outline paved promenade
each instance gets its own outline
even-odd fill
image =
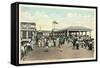
[[[94,51],[91,51],[87,49],[79,47],[81,48],[79,50],[75,49],[72,49],[72,48],[71,44],[66,44],[61,47],[63,48],[54,47],[48,48],[48,52],[47,53],[46,48],[41,47],[43,48],[35,48],[33,51],[29,52],[29,54],[24,57],[24,60],[28,60],[26,61],[31,60],[46,60],[50,59],[48,60],[57,59],[69,59],[82,58],[90,58],[94,56]]]

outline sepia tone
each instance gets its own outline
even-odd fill
[[[19,17],[19,27],[20,25],[19,33],[20,37],[19,35],[19,57],[20,63],[24,63],[30,62],[34,63],[34,61],[39,60],[37,63],[42,60],[46,61],[47,60],[51,60],[49,61],[55,60],[56,63],[56,60],[65,59],[66,61],[70,59],[74,60],[77,59],[86,59],[84,58],[92,59],[90,58],[94,59],[95,58],[96,40],[96,33],[95,26],[96,28],[95,15],[95,10],[89,10],[89,12],[88,11],[87,9],[83,10],[83,11],[79,9],[75,10],[75,12],[73,10],[69,10],[73,13],[78,12],[77,13],[77,14],[81,14],[81,13],[85,14],[85,15],[80,16],[80,15],[78,16],[74,14],[75,18],[76,17],[74,21],[73,16],[73,14],[68,13],[68,15],[71,20],[65,21],[66,18],[63,18],[64,20],[59,20],[63,15],[60,17],[59,16],[62,14],[57,14],[55,17],[53,14],[54,18],[53,19],[49,17],[51,16],[50,15],[48,15],[43,17],[40,15],[41,16],[36,18],[38,19],[30,19],[32,18],[32,12],[36,12],[32,10],[35,8],[33,7],[32,7],[29,9],[26,8],[26,10],[25,9],[26,6],[25,5],[23,10],[23,6],[21,6],[20,11],[20,15],[23,15]],[[29,16],[29,17],[27,16],[30,9],[31,13]],[[46,11],[42,12],[43,14],[47,12]],[[54,10],[52,8],[46,8]],[[82,17],[83,18],[78,18],[79,16]],[[52,11],[54,12],[58,10],[56,10]],[[88,15],[86,14],[88,13],[91,13]],[[73,22],[79,22],[77,23],[73,24],[75,23]],[[25,13],[26,15],[26,17],[25,18]],[[39,10],[37,9],[36,9],[37,11]],[[34,17],[35,15],[35,14],[33,15]],[[81,21],[85,20],[84,21],[84,22]],[[64,21],[64,23],[60,23],[63,22]],[[87,15],[87,17],[85,16],[86,15]],[[48,16],[48,20],[47,17],[47,16]],[[56,17],[57,16],[58,16],[58,18]],[[24,20],[27,19],[29,20]],[[24,12],[25,10],[26,12]],[[44,21],[45,20],[47,21]],[[50,23],[47,23],[48,22]],[[68,23],[69,22],[71,23]]]

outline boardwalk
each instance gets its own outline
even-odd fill
[[[29,61],[32,60],[30,61],[35,60],[46,60],[59,59],[69,59],[82,58],[93,58],[94,54],[94,51],[90,51],[87,49],[79,47],[81,48],[79,50],[73,49],[72,48],[71,44],[67,45],[69,44],[65,44],[65,46],[64,44],[62,48],[55,47],[49,48],[48,47],[48,52],[44,51],[47,49],[45,48],[35,48],[33,51],[29,52],[29,54],[24,57],[24,61],[28,61],[29,59]]]

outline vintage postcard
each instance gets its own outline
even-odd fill
[[[96,60],[96,39],[96,9],[91,7],[81,7],[67,6],[60,6],[44,5],[24,4],[19,4],[19,42],[19,64],[39,63],[57,62],[76,61],[92,60]]]

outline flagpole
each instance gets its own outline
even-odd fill
[[[54,36],[55,24],[59,24],[55,21],[53,21],[52,24],[52,37],[54,37]]]

